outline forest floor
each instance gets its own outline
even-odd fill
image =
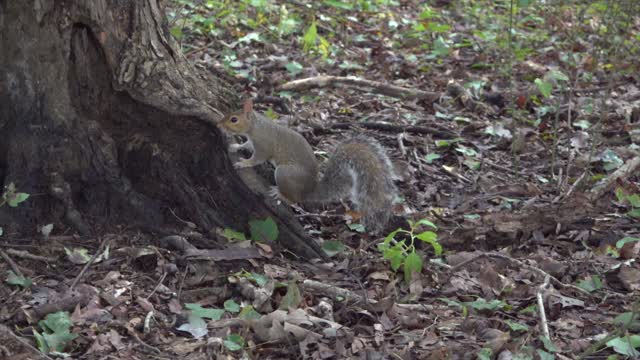
[[[639,45],[640,18],[623,6],[611,10],[596,0],[566,7],[519,0],[510,18],[508,1],[440,1],[430,7],[417,1],[323,1],[309,5],[296,1],[208,1],[207,5],[185,0],[170,2],[169,24],[190,62],[232,83],[243,97],[254,97],[257,108],[303,134],[323,160],[345,138],[359,132],[378,139],[388,151],[402,179],[397,182],[400,194],[393,215],[413,221],[415,240],[387,237],[387,250],[378,247],[386,238],[368,236],[346,204],[335,204],[318,213],[295,208],[300,221],[329,254],[331,261],[305,261],[287,253],[274,254],[269,245],[236,241],[211,252],[213,260],[193,259],[158,245],[203,237],[187,225],[182,233],[151,235],[122,228],[98,239],[59,234],[1,245],[8,260],[0,263],[1,272],[14,271],[0,287],[1,318],[39,319],[63,309],[71,316],[49,316],[45,322],[15,331],[79,359],[199,359],[212,358],[299,359],[513,359],[640,358],[640,189],[638,182],[640,116]],[[0,326],[0,352],[27,346]],[[246,236],[228,229],[221,236],[238,239]],[[236,249],[232,262],[223,247]],[[68,287],[74,287],[75,297],[67,297]],[[392,244],[407,240],[402,250]],[[302,85],[291,81],[312,78]],[[418,257],[409,255],[414,244]]]

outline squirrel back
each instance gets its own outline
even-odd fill
[[[350,198],[356,210],[362,214],[363,223],[368,231],[379,232],[383,230],[388,221],[391,214],[392,204],[397,192],[393,179],[396,178],[392,164],[385,151],[378,141],[362,135],[358,135],[339,144],[332,156],[329,160],[322,177],[317,184],[313,192],[306,197],[306,202],[324,202],[337,200],[343,198]]]

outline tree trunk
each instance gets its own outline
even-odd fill
[[[31,197],[17,208],[0,207],[0,224],[6,233],[33,232],[39,225],[63,222],[83,235],[108,230],[118,224],[160,226],[176,223],[176,216],[193,222],[204,230],[226,226],[245,230],[249,219],[271,216],[278,222],[281,243],[304,258],[321,255],[317,245],[305,238],[299,224],[248,189],[230,164],[223,135],[213,126],[220,116],[240,101],[229,85],[187,62],[169,33],[161,0],[0,0],[0,181],[6,185],[13,182],[20,191],[30,193]]]

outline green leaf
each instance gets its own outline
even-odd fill
[[[477,310],[488,310],[492,311],[504,308],[507,305],[503,301],[496,299],[489,301],[483,298],[479,298],[472,302],[465,302],[465,304]]]
[[[417,222],[416,222],[415,226],[419,225],[423,225],[428,226],[436,230],[437,230],[437,226],[433,223],[430,221],[426,219],[422,219]]]
[[[268,4],[268,0],[250,0],[249,3],[251,6],[260,9],[265,8]]]
[[[640,208],[636,208],[626,213],[627,216],[635,218],[640,218]]]
[[[16,274],[12,271],[8,271],[7,282],[7,284],[20,286],[24,288],[30,288],[33,284],[32,280],[27,278],[23,276],[20,276]]]
[[[195,339],[200,338],[206,336],[208,332],[207,325],[203,318],[195,315],[193,313],[188,316],[188,322],[183,324],[177,328],[178,330],[187,332],[191,334]]]
[[[463,304],[457,301],[452,300],[447,298],[439,298],[439,300],[443,302],[449,306],[457,308],[462,308],[463,306]]]
[[[250,305],[245,307],[244,307],[238,315],[238,318],[245,320],[255,320],[261,318],[261,315],[253,308],[254,307]]]
[[[536,351],[540,358],[540,360],[554,360],[555,358],[555,356],[541,349],[536,349]]]
[[[319,44],[318,49],[322,55],[323,59],[327,58],[330,52],[330,43],[324,37],[320,36],[318,37],[319,41]]]
[[[238,240],[242,241],[246,241],[246,237],[244,233],[235,230],[230,228],[225,228],[222,234],[223,237],[227,238],[228,241]]]
[[[393,271],[397,271],[399,269],[403,262],[405,257],[404,257],[403,253],[400,248],[395,247],[397,248],[391,248],[383,252],[383,258],[390,261],[390,265]]]
[[[603,288],[603,285],[601,280],[598,276],[594,275],[587,278],[583,280],[580,280],[577,284],[577,286],[588,292],[592,292]]]
[[[266,285],[268,281],[268,278],[264,275],[253,272],[249,274],[245,275],[246,278],[253,281],[258,285],[262,287]]]
[[[455,150],[458,152],[462,153],[463,155],[471,157],[475,157],[478,155],[476,151],[473,149],[469,147],[462,145],[458,145]]]
[[[493,351],[489,348],[482,348],[477,354],[477,359],[480,360],[491,360],[492,358]]]
[[[203,308],[200,304],[194,303],[185,303],[185,308],[190,310],[192,315],[198,317],[203,318],[207,318],[213,320],[217,320],[221,319],[222,315],[224,314],[225,310],[219,309],[207,308]]]
[[[70,330],[72,323],[69,313],[64,311],[58,311],[58,312],[47,315],[44,320],[39,321],[38,324],[43,331],[38,338],[39,347],[43,348],[47,348],[48,351],[62,352],[69,342],[76,338],[77,334],[70,333]]]
[[[433,161],[441,158],[441,155],[440,155],[436,153],[430,153],[425,156],[426,163],[431,164]]]
[[[69,249],[65,247],[64,249],[69,261],[75,264],[79,265],[88,263],[91,260],[92,256],[88,253],[88,249],[82,248],[77,248]]]
[[[403,230],[404,229],[399,228],[389,233],[385,238],[384,243],[390,243],[394,238],[397,233]]]
[[[426,231],[416,235],[416,239],[417,238],[425,242],[431,243],[435,241],[437,239],[437,235],[435,232],[431,231]]]
[[[170,33],[178,40],[182,39],[183,35],[183,30],[181,26],[175,26],[170,29]]]
[[[314,48],[316,44],[317,40],[317,31],[316,22],[314,19],[311,24],[304,34],[303,37],[303,49],[306,53],[307,52]]]
[[[11,207],[16,207],[21,203],[25,201],[29,198],[30,195],[26,193],[15,193],[7,199],[7,204]]]
[[[620,249],[627,243],[637,242],[640,241],[640,238],[632,237],[624,237],[616,242],[616,248]]]
[[[259,42],[263,42],[263,41],[260,36],[260,33],[256,32],[252,32],[238,39],[238,42],[241,43],[251,43],[252,41]]]
[[[634,318],[631,317],[635,314],[631,312],[626,312],[620,314],[614,318],[613,322],[618,326],[626,326],[630,322],[632,321],[632,324],[638,323],[638,326],[640,326],[640,315],[636,314]]]
[[[610,171],[616,169],[621,166],[622,166],[624,162],[623,161],[615,152],[610,149],[606,149],[601,156],[601,160],[603,163],[603,167],[606,171]]]
[[[405,259],[404,264],[404,277],[407,282],[411,281],[411,277],[413,274],[417,274],[421,273],[423,264],[422,259],[414,250],[413,252],[409,253]]]
[[[524,314],[533,314],[537,313],[537,306],[536,304],[532,304],[520,310],[519,313]]]
[[[50,351],[55,352],[62,352],[68,344],[70,342],[77,337],[77,334],[72,334],[68,330],[64,331],[55,332],[50,334],[44,333],[42,335],[48,346]]]
[[[229,299],[224,302],[224,309],[229,312],[232,313],[236,313],[240,312],[240,305],[233,300],[234,299]]]
[[[344,10],[353,10],[353,4],[346,2],[334,0],[323,0],[323,4]]]
[[[542,342],[544,346],[547,351],[553,353],[558,352],[558,350],[554,343],[553,344],[552,340],[545,336],[540,336],[539,338]]]
[[[551,95],[552,89],[553,87],[551,83],[538,78],[534,80],[534,81],[540,92],[545,98],[549,98]]]
[[[629,336],[615,338],[607,342],[607,346],[612,347],[614,351],[620,354],[633,357],[637,357],[640,356],[640,352],[635,349],[640,348],[640,335],[627,335]]]
[[[417,235],[416,238],[431,245],[433,249],[436,256],[440,256],[442,254],[443,250],[442,246],[441,246],[437,240],[437,234],[431,231],[426,231],[422,233]]]
[[[447,147],[459,142],[463,140],[459,138],[455,138],[457,139],[453,139],[437,140],[435,143],[436,147]]]
[[[640,195],[636,194],[633,194],[629,196],[628,195],[627,199],[632,207],[636,208],[640,208]]]
[[[0,236],[4,235],[3,234],[3,229],[4,228],[0,227]]]
[[[226,348],[230,351],[238,351],[242,349],[245,345],[245,341],[243,337],[237,334],[229,334],[226,339],[223,343]]]
[[[299,288],[295,281],[288,282],[287,292],[283,298],[281,303],[278,309],[284,310],[295,309],[299,306],[302,301],[302,296]]]
[[[529,330],[529,327],[525,324],[520,323],[515,321],[507,320],[503,321],[510,327],[510,330],[515,332],[520,331],[525,331],[525,332]]]
[[[68,331],[73,324],[69,313],[65,311],[59,311],[47,315],[44,320],[39,321],[39,324],[44,331],[49,330],[55,332]]]
[[[359,233],[364,233],[366,230],[363,224],[357,223],[353,224],[350,224],[348,225],[349,229],[355,231]]]
[[[433,48],[431,54],[437,57],[443,57],[448,55],[449,53],[449,49],[450,49],[448,45],[441,36],[437,37],[433,44]]]
[[[552,79],[558,81],[569,81],[569,77],[562,72],[557,70],[555,70],[548,72],[547,75],[546,75],[548,79]]]
[[[338,241],[326,241],[322,244],[322,248],[325,253],[330,257],[332,257],[339,253],[343,252],[345,248],[344,244],[342,242]]]
[[[43,335],[38,332],[38,331],[34,329],[33,332],[36,340],[37,348],[42,352],[46,354],[49,353],[49,348],[46,341],[43,336]]]
[[[270,217],[263,220],[252,220],[249,222],[251,237],[254,241],[262,242],[275,241],[278,236],[278,230],[277,225],[274,220]]]
[[[294,77],[301,72],[302,72],[303,68],[303,66],[299,63],[295,61],[294,61],[287,63],[285,66],[286,70],[289,72],[292,77]]]

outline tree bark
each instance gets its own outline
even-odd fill
[[[272,216],[279,224],[279,239],[287,248],[304,257],[322,256],[318,246],[307,239],[298,223],[248,188],[234,170],[229,159],[224,138],[214,124],[240,100],[231,87],[205,70],[196,68],[186,61],[168,30],[162,0],[42,0],[26,1],[0,0],[0,181],[6,185],[13,182],[20,191],[30,193],[31,197],[17,208],[0,207],[0,224],[7,233],[32,232],[40,225],[62,221],[83,235],[108,230],[118,224],[140,224],[160,227],[177,222],[175,216],[194,222],[203,230],[226,226],[245,230],[250,219]]]

